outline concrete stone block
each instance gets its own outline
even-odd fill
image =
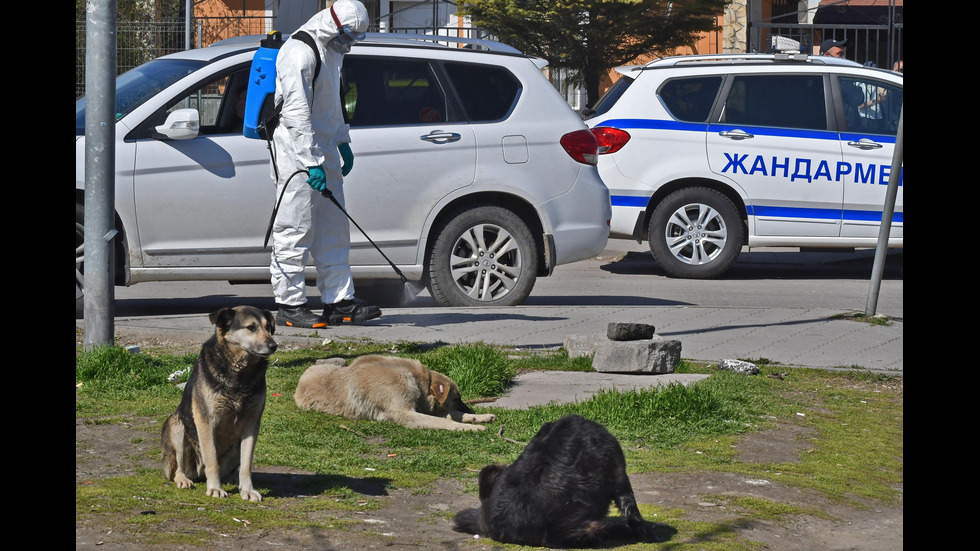
[[[754,363],[740,360],[730,359],[724,359],[719,364],[718,369],[725,370],[745,375],[755,375],[761,371]]]
[[[597,372],[616,373],[673,373],[680,359],[681,351],[681,342],[677,340],[667,339],[655,336],[654,339],[629,341],[614,341],[606,340],[597,346],[593,360],[593,367]]]
[[[607,325],[607,335],[608,339],[616,341],[627,341],[652,339],[655,333],[655,326],[641,323],[632,323],[612,322]]]
[[[600,335],[569,335],[564,338],[563,345],[567,352],[570,358],[576,358],[580,357],[591,356],[595,354],[596,349],[600,342],[605,342],[608,340]]]

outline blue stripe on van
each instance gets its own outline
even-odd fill
[[[790,218],[831,220],[841,218],[852,221],[869,221],[880,222],[882,215],[881,211],[846,210],[842,213],[837,209],[755,205],[749,205],[746,212],[752,216],[770,216]],[[637,196],[611,195],[611,205],[615,207],[624,207],[645,208],[649,201],[649,197]],[[892,220],[896,223],[904,223],[903,212],[894,212]]]
[[[706,132],[708,124],[704,123],[690,123],[671,120],[641,119],[610,119],[594,126],[596,127],[610,127],[622,129],[628,129],[632,128],[641,129],[664,130],[687,131]]]
[[[690,123],[671,120],[645,119],[611,119],[595,125],[595,127],[612,127],[626,130],[632,129],[682,131],[701,132],[720,132],[740,129],[753,135],[827,140],[845,139],[845,136],[834,131],[750,126],[744,126],[725,124]],[[846,139],[857,140],[865,136],[853,134],[848,134]],[[881,136],[879,141],[888,142],[887,137]],[[893,137],[890,143],[894,143]]]
[[[645,208],[649,201],[649,197],[641,196],[617,196],[610,196],[612,206],[635,207]]]
[[[837,219],[841,217],[845,220],[852,221],[867,221],[880,222],[883,213],[879,211],[847,210],[842,212],[837,209],[812,208],[777,206],[754,205],[746,207],[748,214],[754,216],[769,216],[804,219],[819,219],[828,220]],[[892,222],[903,223],[903,212],[893,212]]]

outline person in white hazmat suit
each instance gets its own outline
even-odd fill
[[[315,80],[316,56],[311,47],[300,40],[287,40],[280,49],[276,62],[275,103],[282,102],[281,116],[273,134],[274,159],[273,178],[277,178],[277,195],[283,195],[273,226],[272,239],[271,283],[278,307],[277,324],[295,327],[319,328],[344,322],[358,322],[380,317],[380,309],[356,299],[349,261],[350,229],[346,214],[321,193],[326,190],[344,207],[343,179],[353,166],[349,132],[341,107],[340,79],[343,56],[354,42],[363,39],[368,23],[368,12],[358,0],[339,0],[315,15],[297,30],[310,34],[318,48],[322,66]],[[309,258],[316,269],[316,283],[323,306],[323,315],[315,314],[307,305],[304,270]],[[299,176],[286,183],[297,170],[306,170],[310,175],[304,184]]]

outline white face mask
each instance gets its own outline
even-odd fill
[[[340,54],[344,54],[349,53],[353,44],[364,39],[366,35],[362,32],[355,31],[348,26],[342,24],[332,5],[330,8],[331,15],[338,31],[338,35],[328,41],[327,46],[332,50]]]

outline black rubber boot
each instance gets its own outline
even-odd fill
[[[381,311],[377,306],[369,305],[355,298],[324,306],[323,316],[330,324],[351,323],[355,323],[377,318],[381,316]]]
[[[304,304],[296,306],[279,305],[278,313],[276,317],[277,325],[282,325],[301,328],[324,328],[328,326],[328,320],[323,316],[318,315],[310,311]]]

